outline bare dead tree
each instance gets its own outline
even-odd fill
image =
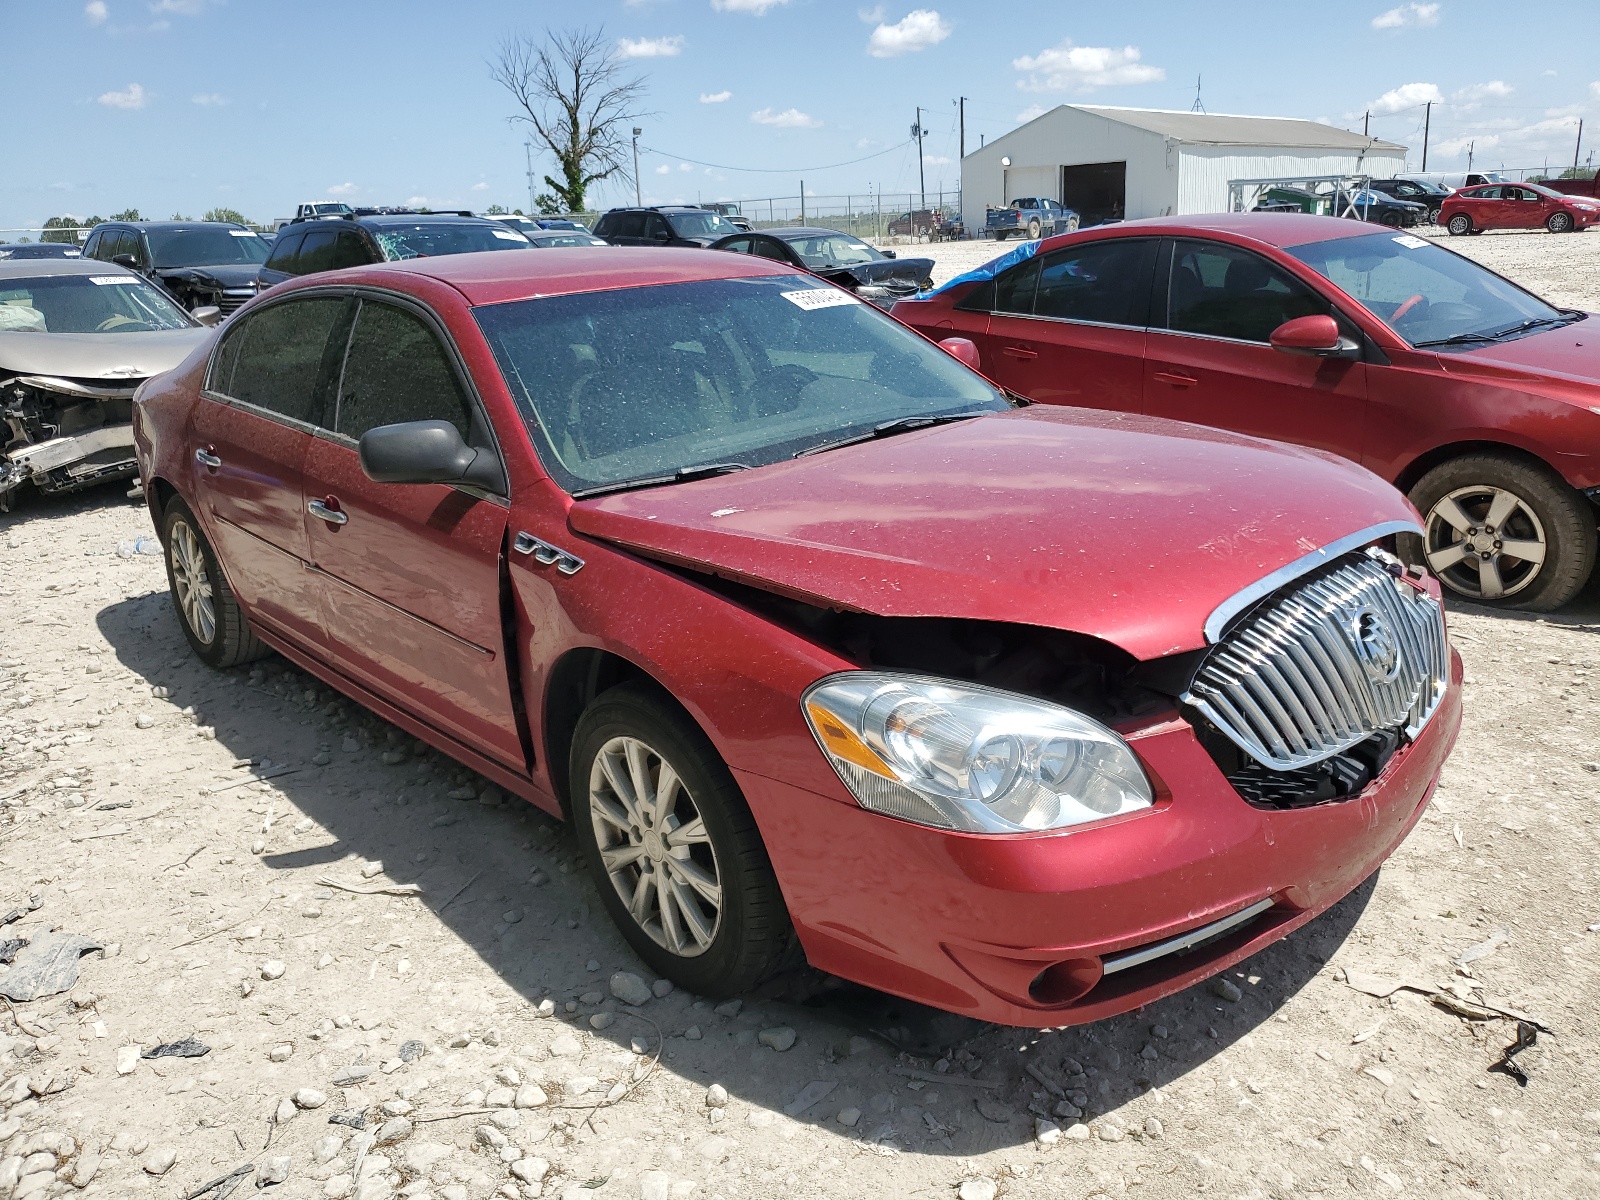
[[[523,112],[510,119],[528,123],[558,164],[562,179],[545,176],[545,181],[568,211],[583,211],[588,186],[619,172],[628,175],[628,129],[638,116],[637,107],[644,93],[644,79],[627,75],[603,29],[546,32],[542,44],[525,33],[504,38],[491,65],[491,77],[509,91]]]

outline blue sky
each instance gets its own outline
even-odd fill
[[[1600,67],[1590,26],[1570,7],[1564,20],[1518,19],[1504,0],[1425,3],[1076,3],[921,0],[868,7],[825,0],[601,0],[585,5],[480,0],[325,3],[290,0],[0,0],[0,29],[11,109],[0,189],[0,229],[33,224],[53,214],[106,214],[130,205],[159,218],[227,204],[260,221],[288,214],[299,200],[344,198],[356,203],[527,207],[522,130],[505,120],[515,109],[485,65],[502,35],[582,22],[602,26],[648,83],[641,173],[647,202],[785,195],[851,193],[916,189],[917,160],[907,138],[916,105],[924,108],[928,189],[958,183],[955,96],[966,95],[969,146],[1007,132],[1025,115],[1064,102],[1188,109],[1200,75],[1209,111],[1309,117],[1356,128],[1371,108],[1374,133],[1421,150],[1422,102],[1435,100],[1430,168],[1464,167],[1470,140],[1483,167],[1570,164],[1577,117],[1590,117],[1588,141],[1600,148]],[[596,189],[601,203],[631,200],[632,184],[619,179]]]

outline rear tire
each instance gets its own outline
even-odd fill
[[[1571,232],[1574,223],[1571,215],[1565,212],[1552,213],[1545,223],[1548,231],[1553,234]]]
[[[1458,213],[1451,217],[1447,225],[1448,232],[1454,236],[1462,236],[1474,232],[1472,220],[1465,214]]]
[[[1566,604],[1580,592],[1593,570],[1596,556],[1596,527],[1593,509],[1581,495],[1542,466],[1496,454],[1477,454],[1451,460],[1431,470],[1411,489],[1410,498],[1424,517],[1425,539],[1407,538],[1406,557],[1427,567],[1453,595],[1485,606],[1545,612]],[[1505,548],[1519,543],[1543,558],[1536,563]],[[1499,528],[1488,518],[1498,513]]]
[[[163,514],[161,534],[171,595],[185,636],[196,655],[213,668],[227,668],[265,656],[269,649],[252,633],[217,558],[188,505],[174,497]]]
[[[1029,222],[1027,235],[1030,240],[1038,240],[1042,234],[1042,227],[1041,223],[1037,218]]]
[[[606,909],[630,945],[651,970],[697,995],[731,996],[748,990],[783,963],[792,938],[788,915],[760,834],[735,780],[703,732],[648,684],[624,683],[601,694],[579,718],[569,761],[571,808],[576,835]]]

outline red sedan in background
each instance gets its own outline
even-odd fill
[[[1600,327],[1584,312],[1559,309],[1473,262],[1418,237],[1323,217],[1294,214],[1234,214],[1134,221],[1026,245],[922,298],[896,303],[893,315],[932,338],[967,337],[979,345],[981,369],[1003,386],[1032,400],[1168,417],[1331,451],[1360,463],[1407,492],[1425,518],[1425,537],[1401,548],[1430,567],[1453,593],[1476,602],[1545,612],[1573,599],[1590,575],[1596,558],[1596,507],[1600,497]]]
[[[243,308],[212,342],[142,390],[133,408],[137,453],[184,632],[198,657],[223,669],[271,649],[547,812],[570,815],[604,905],[649,968],[702,995],[738,992],[786,961],[795,937],[813,967],[925,1003],[1009,1024],[1052,1027],[1126,1011],[1212,974],[1312,919],[1373,872],[1419,818],[1460,724],[1460,665],[1448,646],[1437,584],[1386,550],[1415,520],[1402,495],[1338,457],[1156,420],[1012,403],[984,378],[851,294],[761,257],[673,249],[567,250],[429,258],[327,273],[278,286]]]
[[[1442,203],[1439,220],[1452,235],[1476,234],[1492,229],[1545,229],[1552,233],[1582,231],[1600,220],[1600,202],[1588,197],[1564,194],[1535,184],[1523,183],[1468,187],[1453,193]]]

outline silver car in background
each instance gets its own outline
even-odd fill
[[[29,486],[47,495],[70,492],[101,482],[135,475],[130,405],[135,391],[144,380],[174,368],[211,335],[205,324],[216,322],[216,309],[189,315],[152,283],[119,266],[81,259],[41,260],[0,260],[0,512],[9,511]]]

